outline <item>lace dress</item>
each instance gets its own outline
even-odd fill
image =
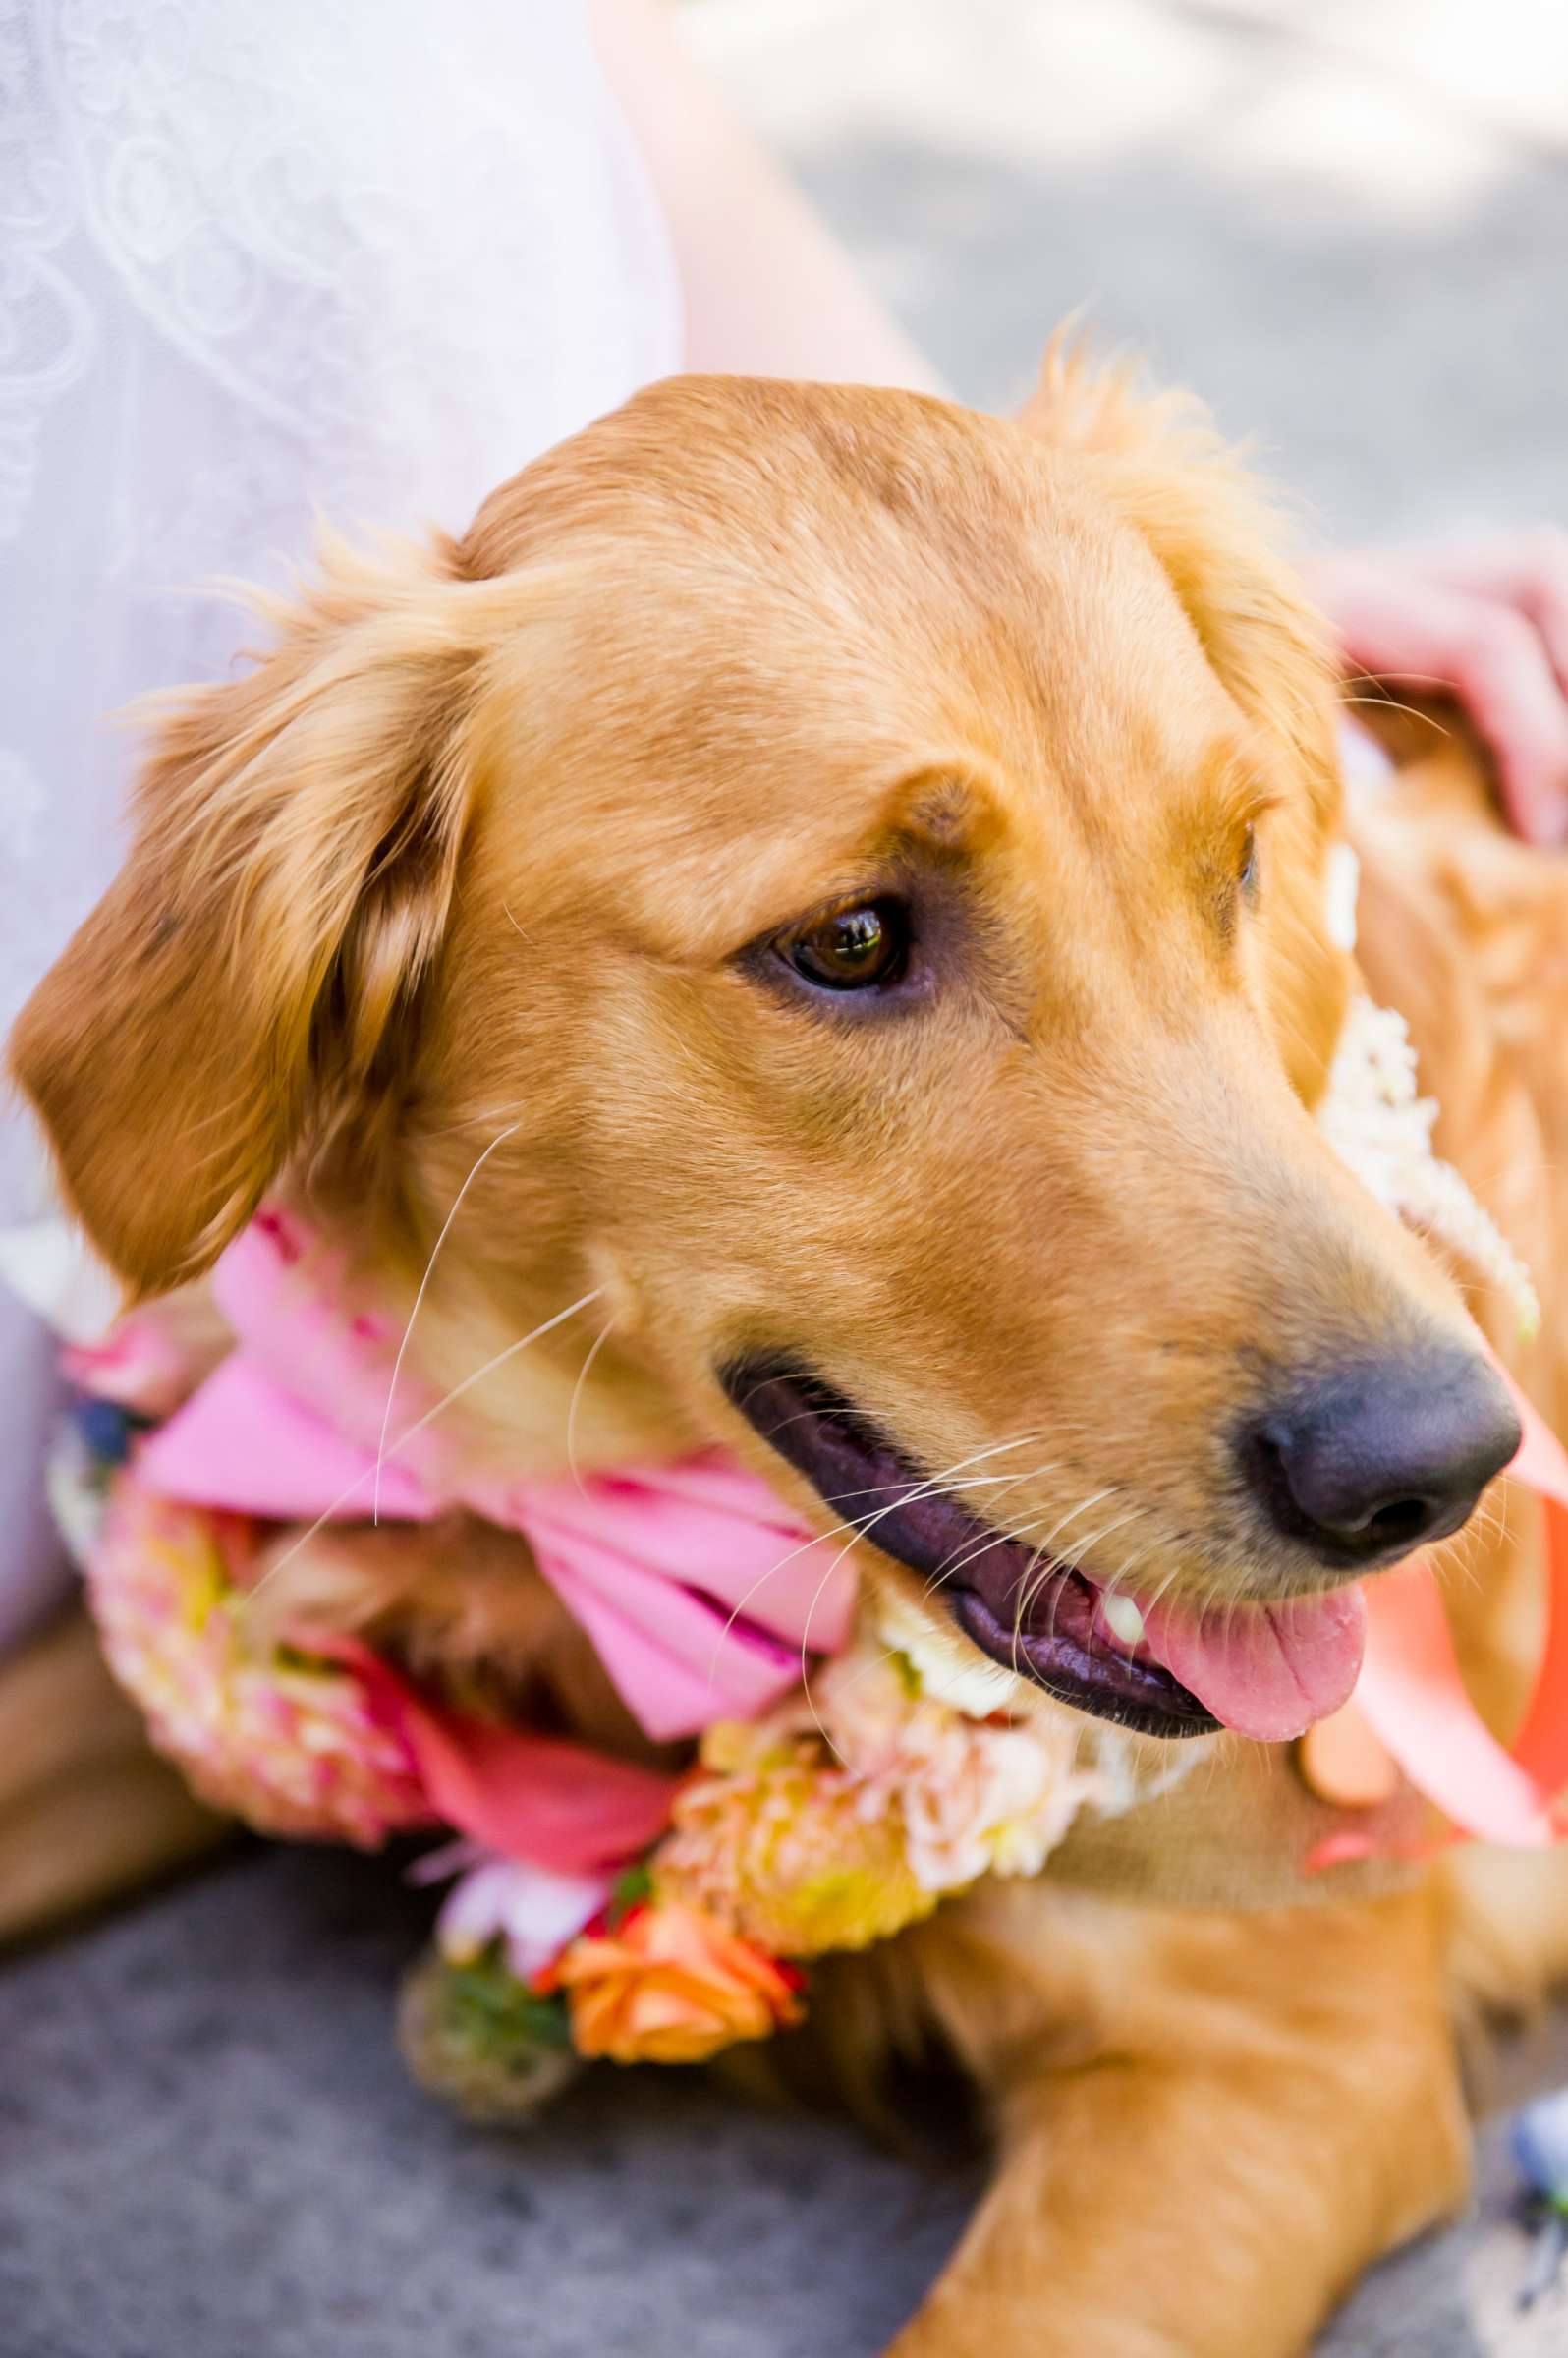
[[[308,555],[317,512],[341,527],[462,527],[485,491],[551,443],[679,362],[680,317],[672,260],[649,188],[597,70],[578,0],[0,0],[0,1034],[114,870],[132,751],[111,715],[141,691],[223,671],[240,630],[213,578],[276,581]],[[0,1299],[0,1645],[39,1610],[55,1573],[38,1478],[53,1393],[42,1332],[12,1302]],[[28,1216],[37,1153],[19,1121],[0,1116],[0,1222]]]

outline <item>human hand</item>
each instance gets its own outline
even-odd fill
[[[1309,585],[1336,631],[1346,666],[1398,687],[1443,688],[1455,693],[1494,754],[1503,805],[1517,832],[1537,844],[1568,845],[1568,533],[1543,527],[1429,549],[1330,551],[1308,566]]]

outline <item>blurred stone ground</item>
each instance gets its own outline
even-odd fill
[[[1194,385],[1335,536],[1411,535],[1548,513],[1568,522],[1568,7],[1560,0],[693,0],[685,21],[750,119],[781,152],[964,399],[1006,407],[1026,389],[1049,327],[1081,304],[1105,340],[1140,347],[1161,376]]]
[[[1142,345],[1161,373],[1195,384],[1336,535],[1410,534],[1568,510],[1568,4],[1553,0],[693,0],[689,34],[801,176],[965,397],[1004,405],[1022,392],[1049,324],[1083,301],[1105,337]],[[0,2358],[870,2358],[928,2282],[961,2227],[973,2186],[919,2177],[826,2123],[751,2114],[687,2076],[594,2076],[522,2141],[465,2131],[409,2087],[389,2044],[390,1992],[421,1915],[384,1865],[300,1852],[249,1852],[208,1878],[0,1976]],[[1512,2317],[1524,2244],[1508,2214],[1509,2172],[1489,2132],[1474,2218],[1390,2264],[1351,2302],[1321,2358],[1544,2358],[1568,2348],[1568,2305]],[[1514,2055],[1493,2095],[1568,2070],[1550,2038]]]
[[[975,2175],[923,2173],[872,2150],[844,2125],[805,2115],[756,2112],[689,2072],[588,2073],[528,2133],[509,2137],[468,2128],[412,2086],[391,2045],[392,1993],[422,1939],[428,1902],[401,1886],[390,1864],[325,1850],[248,1847],[203,1878],[0,1972],[0,2358],[872,2358],[940,2269],[979,2191]],[[1403,2253],[1366,2283],[1322,2344],[1318,2358],[1563,2358],[1568,2305],[1559,2299],[1520,2322],[1511,2307],[1529,2253],[1511,2215],[1511,2175],[1494,2129],[1484,2136],[1477,2209],[1461,2228]],[[1563,2042],[1546,2038],[1508,2056],[1494,2095],[1568,2072]]]

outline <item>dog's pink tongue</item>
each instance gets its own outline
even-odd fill
[[[1350,1586],[1328,1594],[1268,1606],[1216,1605],[1198,1610],[1166,1600],[1146,1612],[1146,1637],[1150,1653],[1224,1724],[1256,1741],[1278,1742],[1293,1738],[1348,1701],[1360,1670],[1365,1644],[1366,1610],[1360,1587]]]

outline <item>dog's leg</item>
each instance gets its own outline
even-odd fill
[[[79,1605],[0,1664],[0,1947],[33,1937],[197,1859],[226,1838],[227,1824],[196,1802],[177,1771],[150,1750],[139,1714],[110,1677],[85,1609]]]
[[[945,2276],[893,2349],[897,2358],[1301,2358],[1327,2313],[1373,2258],[1453,2209],[1466,2188],[1468,2140],[1446,2012],[1438,1912],[1426,1890],[1388,1900],[1246,1917],[1143,1915],[1131,1907],[1081,1950],[1098,1969],[1081,1984],[1077,2022],[1037,2015],[1032,2034],[1018,1986],[993,1980],[997,1927],[975,1927],[967,1967],[957,1946],[933,1960],[942,2004],[968,2048],[995,2101],[1002,2138],[999,2173]],[[1072,1909],[1041,1917],[1037,1937],[1062,1937],[1068,1971],[1089,1924]],[[1057,1959],[1028,1960],[1024,1973],[1064,1994]],[[1011,1948],[1023,1927],[1019,1910],[1000,1941]]]
[[[1459,1993],[1494,2016],[1530,2015],[1553,1990],[1568,1982],[1568,1851],[1499,1850],[1476,1843],[1444,1862],[1444,1878],[1454,1897],[1454,1971]]]

